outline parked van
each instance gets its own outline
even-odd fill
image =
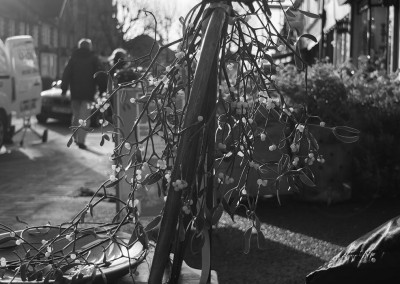
[[[12,88],[11,71],[10,71],[8,58],[5,47],[1,39],[0,40],[0,149],[7,140],[11,140],[12,134],[14,129],[11,124],[11,100]]]
[[[4,44],[0,39],[0,148],[6,140],[11,140],[14,130],[11,120],[12,112],[19,118],[28,118],[39,113],[41,106],[40,94],[42,90],[42,86],[37,56],[35,50],[33,38],[28,35],[8,37]]]

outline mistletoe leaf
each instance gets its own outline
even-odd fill
[[[215,209],[212,215],[212,222],[211,220],[212,225],[216,225],[219,221],[223,213],[223,209],[224,209],[222,204],[220,203]]]
[[[120,177],[107,185],[104,187],[107,188],[114,187],[116,185],[125,177],[123,176]]]
[[[25,221],[21,219],[17,216],[16,217],[17,222],[24,224],[28,226],[30,225]]]
[[[311,132],[308,132],[310,142],[314,150],[315,149],[317,151],[319,150],[319,146],[318,142],[314,136]]]
[[[249,227],[246,231],[244,235],[245,246],[244,249],[244,253],[247,254],[249,253],[250,249],[251,236],[253,227]]]
[[[0,245],[1,245],[10,241],[14,241],[18,239],[15,237],[8,236],[8,237],[1,238],[0,241]],[[14,244],[15,246],[15,243]]]
[[[138,223],[136,230],[137,231],[138,241],[142,244],[144,249],[148,249],[149,245],[149,241],[148,236],[141,223]]]
[[[103,75],[107,75],[109,74],[105,71],[98,71],[94,74],[93,78],[97,78],[99,76]]]
[[[301,170],[298,172],[300,173],[299,176],[300,180],[306,185],[311,187],[315,187],[316,186],[314,182]]]
[[[74,263],[70,263],[60,267],[61,271],[64,273],[73,268],[77,266],[82,265],[81,263],[77,263],[73,262]]]
[[[50,226],[46,226],[44,227],[37,227],[31,228],[25,231],[30,235],[42,235],[46,234],[50,231],[51,227]]]
[[[261,227],[261,224],[258,217],[256,215],[255,217],[255,227],[257,231],[260,231]]]
[[[26,263],[22,263],[19,270],[21,277],[22,281],[25,281],[23,282],[27,281],[27,265]]]
[[[144,231],[148,232],[151,231],[157,227],[161,220],[162,216],[160,215],[157,216],[149,223],[147,225],[144,229]]]
[[[357,129],[351,127],[345,126],[337,126],[333,128],[336,131],[344,131],[349,132],[355,134],[360,134],[360,131]]]
[[[292,11],[291,7],[289,7],[289,8],[284,11],[284,12],[286,15],[287,16],[293,18],[297,17],[296,16]]]
[[[162,177],[161,173],[158,171],[153,173],[152,173],[146,176],[144,180],[142,181],[142,185],[151,185],[159,181]]]
[[[67,143],[67,147],[70,147],[73,141],[73,137],[71,136]]]
[[[80,222],[83,223],[85,222],[85,218],[87,213],[87,211],[86,211],[82,212],[82,213],[80,217]]]
[[[278,165],[278,174],[281,175],[282,173],[287,167],[290,160],[290,158],[288,154],[283,154],[280,159]]]
[[[320,15],[316,14],[306,11],[298,9],[297,9],[299,12],[306,16],[310,18],[319,19],[320,17]]]
[[[316,37],[310,34],[303,34],[299,37],[298,41],[299,40],[302,38],[306,38],[311,40],[316,43],[319,41],[315,38]]]
[[[359,135],[360,131],[356,129],[350,127],[344,126],[337,126],[332,129],[332,131],[333,133],[337,139],[345,143],[353,143],[358,141],[359,139]]]
[[[262,232],[261,230],[257,230],[257,244],[259,249],[265,249],[266,245],[266,241],[265,237]]]
[[[340,135],[334,132],[335,137],[339,140],[344,143],[353,143],[358,141],[359,140],[359,136],[346,136]]]

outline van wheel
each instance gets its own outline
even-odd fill
[[[37,116],[36,114],[36,118],[39,123],[44,124],[46,123],[47,119],[47,117],[42,114],[38,114]]]
[[[42,136],[42,142],[45,143],[47,142],[48,138],[48,129],[45,129]]]
[[[6,132],[5,140],[4,143],[7,144],[12,144],[13,142],[12,138],[13,138],[15,131],[15,126],[13,125],[11,125],[11,128],[10,126],[8,132]]]

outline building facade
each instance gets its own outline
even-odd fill
[[[352,33],[351,50],[354,58],[361,56],[369,56],[373,62],[375,66],[381,69],[385,69],[389,72],[396,71],[399,67],[399,0],[361,0],[359,1],[347,1],[351,6],[351,27]]]
[[[303,56],[310,65],[317,59],[327,59],[335,65],[339,65],[350,59],[352,56],[351,45],[351,30],[350,26],[351,20],[351,5],[339,0],[322,0],[318,1],[314,0],[304,0],[298,1],[300,9],[321,16],[317,20],[316,18],[304,17],[304,26],[303,33],[313,34],[318,41],[318,43],[308,40],[303,40],[302,45]]]
[[[3,40],[8,37],[18,35],[31,35],[34,39],[39,61],[42,78],[46,78],[46,80],[54,80],[61,77],[65,64],[72,52],[76,48],[78,40],[83,37],[92,39],[94,50],[97,54],[106,56],[110,54],[112,50],[122,44],[122,34],[118,28],[118,24],[116,18],[116,7],[112,0],[0,0],[0,38]]]
[[[314,63],[316,59],[325,59],[337,66],[347,61],[351,60],[353,64],[358,65],[359,59],[367,57],[373,63],[375,67],[388,72],[395,72],[400,66],[400,59],[399,55],[400,43],[399,35],[400,25],[399,21],[400,9],[400,1],[396,0],[299,0],[295,2],[299,9],[319,15],[319,19],[307,17],[302,17],[303,21],[303,26],[301,32],[311,34],[319,40],[317,44],[305,38],[301,44],[302,55],[309,64]]]

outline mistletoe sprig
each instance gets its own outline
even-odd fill
[[[281,35],[270,19],[270,1],[239,1],[247,5],[242,7],[228,1],[204,1],[195,6],[186,16],[180,19],[182,26],[182,39],[160,47],[155,55],[151,52],[141,58],[125,61],[137,72],[141,64],[149,63],[138,79],[118,84],[112,75],[116,65],[107,72],[109,80],[107,96],[94,104],[96,111],[104,114],[109,107],[114,112],[112,121],[103,116],[101,145],[107,140],[111,140],[116,144],[110,159],[113,163],[109,177],[99,188],[97,192],[103,192],[103,198],[91,200],[66,228],[60,227],[60,234],[50,244],[73,233],[74,238],[69,244],[73,247],[77,235],[92,231],[97,235],[97,227],[86,231],[82,229],[86,213],[93,214],[95,206],[109,196],[108,190],[121,183],[127,183],[131,189],[128,200],[115,199],[123,205],[111,223],[101,227],[106,237],[93,246],[106,245],[107,250],[118,245],[127,248],[139,242],[146,252],[149,246],[148,233],[164,222],[170,224],[168,228],[159,232],[158,241],[170,232],[175,234],[175,242],[161,248],[169,256],[171,246],[176,251],[171,279],[178,277],[182,254],[181,249],[192,240],[200,238],[206,243],[208,229],[217,224],[223,212],[227,212],[233,219],[237,208],[244,205],[251,224],[245,234],[245,252],[249,251],[251,232],[256,229],[260,247],[264,240],[259,221],[255,213],[258,201],[258,193],[266,186],[274,188],[279,199],[280,184],[287,181],[293,190],[303,185],[315,186],[311,166],[315,163],[322,163],[326,160],[319,152],[319,146],[311,131],[310,124],[328,129],[344,142],[352,142],[357,139],[358,131],[347,127],[329,127],[317,117],[308,113],[306,108],[296,109],[287,103],[275,84],[275,72],[284,66],[275,63],[273,52],[287,50],[294,53],[298,68],[302,69],[306,66],[298,51],[302,38],[317,41],[312,35],[301,35],[295,42]],[[1,259],[0,266],[14,268],[20,274],[24,268],[36,274],[40,265],[51,264],[48,274],[52,278],[60,276],[60,267],[71,265],[78,258],[87,264],[87,250],[67,254],[62,251],[51,262],[46,256],[47,244],[34,249],[35,253],[26,254],[11,262]],[[145,227],[140,220],[141,201],[136,198],[136,192],[151,185],[158,185],[160,197],[164,196],[173,205],[172,213],[166,208]],[[206,41],[215,10],[222,16],[221,35],[217,41],[214,54],[203,54],[209,47]],[[125,123],[115,110],[115,104],[121,104],[124,109],[136,110],[135,119],[126,134],[120,127]],[[162,66],[160,55],[163,50],[177,44],[175,58],[168,66]],[[118,233],[127,225],[133,225],[134,233],[127,244],[117,240]],[[302,13],[306,16],[317,17],[294,6],[282,11],[286,17],[293,17],[294,13]],[[211,74],[200,74],[199,69],[207,59],[212,63]],[[249,199],[252,183],[256,183],[256,199]],[[147,135],[138,132],[139,125],[147,125]],[[87,118],[74,131],[79,129],[90,130],[86,125]],[[107,264],[106,260],[93,267],[97,270]],[[162,141],[163,149],[157,148],[156,141]],[[156,268],[159,275],[165,270],[161,266]],[[200,86],[197,80],[203,80],[207,86]],[[129,98],[129,92],[140,94]],[[145,12],[152,17],[158,22],[150,11]],[[109,123],[113,130],[106,130]]]

